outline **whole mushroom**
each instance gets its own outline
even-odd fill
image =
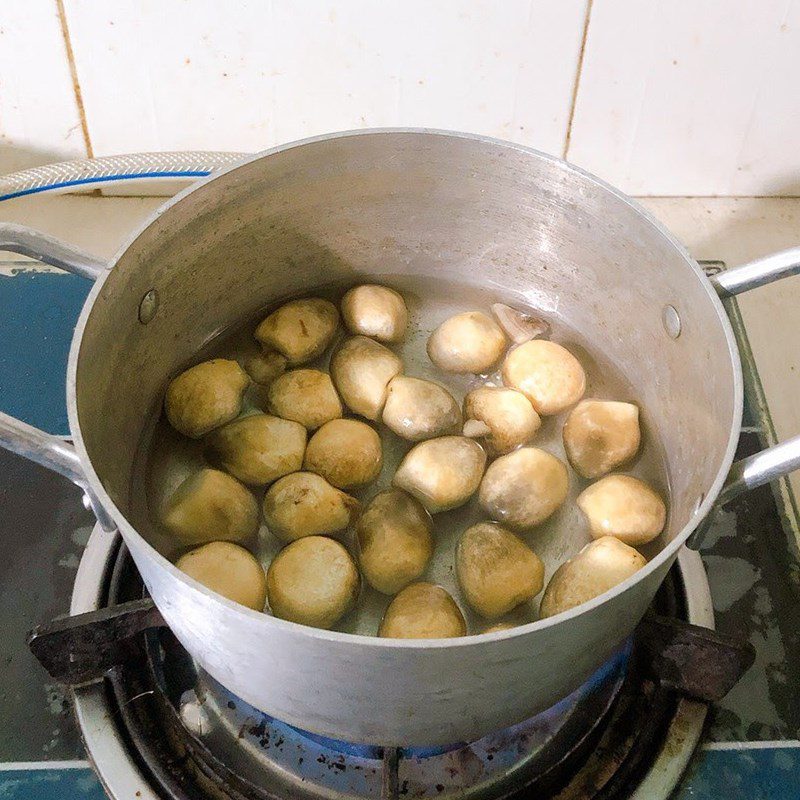
[[[503,380],[506,386],[519,390],[527,397],[539,415],[556,415],[573,405],[583,396],[586,386],[586,375],[580,363],[565,347],[547,340],[533,339],[509,350],[502,368]]]
[[[471,435],[470,430],[475,430],[490,456],[503,455],[528,442],[534,437],[541,424],[541,419],[527,398],[521,393],[515,390],[501,387],[481,387],[468,393],[464,401],[465,435]],[[483,423],[483,428],[469,428],[468,424],[474,421]]]
[[[181,433],[192,438],[199,438],[235,418],[241,411],[243,396],[250,382],[248,375],[235,360],[213,359],[196,365],[184,371],[170,382],[167,389],[164,404],[166,417],[172,426]]]
[[[400,437],[412,441],[417,441],[460,432],[462,418],[460,409],[454,397],[443,387],[431,381],[399,375],[388,384],[387,398],[384,407],[382,416],[384,424]]]
[[[314,369],[296,369],[285,373],[274,380],[269,389],[268,402],[270,412],[279,417],[300,423],[310,431],[315,430],[328,421],[342,416],[343,410],[339,397],[328,374]]]
[[[385,638],[425,639],[458,637],[466,635],[466,625],[463,615],[454,600],[442,587],[427,582],[419,582],[406,587],[394,598],[387,608],[380,624],[378,635]]]
[[[266,598],[266,581],[263,568],[254,556],[244,548],[230,542],[211,542],[195,549],[181,556],[176,563],[177,568],[211,590],[230,600],[257,611],[263,611]]]
[[[500,359],[507,345],[507,340],[501,328],[491,317],[478,310],[455,315],[446,320],[434,330],[428,341],[427,352],[432,362],[441,369],[450,372],[479,374],[488,372]]]
[[[432,514],[452,509],[465,504],[479,486],[486,462],[486,454],[482,447],[471,439],[461,436],[446,436],[424,441],[414,446],[403,458],[392,481],[393,485],[406,491],[414,497]]]
[[[274,615],[279,618],[314,627],[327,629],[331,627],[353,607],[358,595],[360,582],[357,567],[345,547],[337,541],[321,536],[308,536],[290,543],[275,556],[267,572],[267,590],[270,607]]]
[[[367,284],[355,287],[346,293],[341,302],[342,317],[346,326],[351,333],[374,338],[382,342],[400,342],[404,337],[408,321],[408,311],[403,297],[396,291],[384,286]]]
[[[401,359],[386,347],[364,336],[354,336],[343,343],[333,354],[330,365],[330,373],[335,386],[344,402],[352,411],[374,422],[379,419],[386,400],[389,382],[403,371],[403,365]]]
[[[479,614],[488,619],[494,619],[504,615],[520,604],[531,599],[542,590],[544,575],[544,565],[537,555],[516,535],[495,523],[481,522],[467,529],[460,538],[456,552],[456,570],[459,582],[469,605]]]
[[[632,403],[596,400],[582,400],[569,414],[565,422],[562,435],[567,457],[573,467],[582,477],[590,479],[599,477],[631,460],[637,453],[640,443],[639,408]]]
[[[523,447],[495,460],[488,468],[480,486],[479,503],[492,519],[516,529],[526,530],[542,523],[562,505],[568,493],[569,481],[567,468],[558,458],[543,450],[532,447]]]
[[[408,494],[392,487],[375,496],[366,507],[357,524],[357,537],[359,548],[359,560],[365,579],[373,588],[385,594],[393,595],[423,574],[433,554],[432,523],[431,517],[420,503]]]
[[[606,536],[589,543],[576,555],[558,568],[547,585],[540,606],[540,618],[546,618],[578,606],[607,591],[634,574],[646,564],[646,559],[634,549],[614,537]]]
[[[255,337],[265,348],[275,350],[285,356],[289,364],[298,365],[306,363],[320,356],[331,342],[338,326],[339,314],[334,303],[320,298],[308,298],[289,301],[267,316],[256,328]]]
[[[322,476],[309,472],[295,472],[279,479],[267,490],[263,504],[264,519],[270,531],[283,542],[289,542],[306,536],[335,533],[344,530],[351,524],[359,509],[359,504],[356,499],[329,484]]]
[[[666,519],[666,506],[661,497],[647,483],[631,476],[612,473],[587,487],[577,498],[577,504],[588,520],[591,534],[595,538],[612,536],[630,545],[643,545],[655,539],[663,530]]]
[[[381,441],[376,431],[367,424],[357,420],[347,419],[336,419],[324,424],[311,438],[306,449],[304,464],[306,470],[319,474],[335,487],[342,489],[366,485],[376,478],[381,470],[383,462]]]
[[[215,540],[240,542],[255,536],[259,526],[258,503],[249,490],[234,478],[219,470],[204,468],[191,475],[182,482],[169,498],[162,513],[162,522],[169,532],[181,543],[195,545]]]
[[[210,449],[225,470],[244,483],[255,486],[266,485],[284,475],[297,471],[301,468],[306,444],[306,429],[296,422],[265,414],[252,414],[236,420],[215,431],[208,439]]]

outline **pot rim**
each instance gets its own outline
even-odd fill
[[[710,512],[722,488],[735,455],[743,408],[743,383],[740,356],[732,327],[720,298],[696,261],[673,234],[634,199],[594,175],[559,158],[527,146],[484,135],[421,127],[390,127],[342,131],[299,139],[243,158],[234,164],[197,181],[158,207],[125,239],[109,262],[107,272],[96,281],[85,302],[75,328],[69,354],[66,385],[68,418],[73,440],[90,490],[116,523],[124,539],[133,538],[141,550],[172,577],[214,602],[254,619],[267,627],[274,625],[313,638],[348,645],[425,650],[435,650],[469,646],[514,638],[568,622],[617,597],[674,558],[696,527]],[[253,610],[222,597],[180,571],[151,545],[128,521],[107,493],[94,469],[84,443],[77,408],[76,375],[83,333],[96,300],[113,268],[133,243],[163,214],[186,197],[218,178],[243,166],[285,151],[329,140],[388,134],[407,134],[464,139],[517,151],[547,161],[566,172],[578,175],[621,201],[642,218],[680,254],[688,267],[702,284],[722,324],[733,369],[734,413],[727,447],[715,477],[692,518],[674,538],[638,572],[604,593],[580,605],[550,617],[489,634],[473,634],[459,638],[415,640],[392,639],[314,628],[278,618],[270,614]]]

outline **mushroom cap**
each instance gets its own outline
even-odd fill
[[[263,611],[266,599],[266,580],[263,568],[256,558],[245,548],[230,542],[210,542],[186,553],[177,560],[176,565],[178,569],[221,596],[257,611]]]
[[[486,460],[486,454],[482,447],[471,439],[461,436],[445,436],[421,442],[413,447],[402,460],[392,481],[393,485],[406,491],[417,499],[430,514],[452,509],[464,504],[477,489],[480,483]]]
[[[387,608],[380,624],[378,635],[385,638],[427,639],[434,638],[451,638],[466,635],[466,623],[460,609],[453,599],[442,587],[426,582],[419,582],[406,587],[394,598]]]
[[[359,590],[360,583],[358,571],[354,561],[344,546],[335,540],[320,536],[308,536],[290,543],[275,556],[267,572],[267,586],[269,603],[273,614],[277,617],[313,627],[330,628],[354,606]]]
[[[470,311],[453,316],[441,323],[430,336],[427,345],[427,352],[432,362],[441,369],[449,372],[482,374],[488,372],[500,359],[507,345],[507,340],[501,328],[492,318],[480,311]]]
[[[502,369],[503,380],[506,385],[522,392],[541,416],[557,414],[573,405],[583,396],[586,386],[586,375],[578,359],[562,346],[549,340],[534,339],[511,349],[506,357]]]
[[[493,461],[482,480],[479,493],[479,502],[488,515],[500,523],[516,529],[525,530],[540,524],[553,514],[563,503],[568,493],[569,481],[567,468],[561,460],[540,448],[522,447]]]
[[[214,359],[197,364],[181,373],[169,383],[166,393],[164,407],[166,416],[172,427],[188,437],[199,438],[238,416],[241,410],[243,395],[250,382],[249,376],[236,361],[224,359]]]
[[[382,342],[400,342],[404,337],[408,321],[408,311],[403,297],[396,291],[384,286],[368,284],[352,288],[343,297],[341,303],[342,315],[345,325],[352,334],[358,334],[374,338]]]
[[[614,537],[606,536],[590,542],[577,554],[558,568],[551,578],[545,590],[540,606],[540,618],[546,618],[575,607],[607,591],[623,581],[645,566],[647,560],[634,549]]]
[[[643,545],[655,539],[663,530],[666,520],[666,506],[660,495],[646,483],[632,476],[612,473],[602,478],[585,489],[577,498],[577,504],[588,520],[591,534],[594,538],[613,536],[630,545]]]

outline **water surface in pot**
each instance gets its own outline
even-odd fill
[[[391,286],[402,294],[411,313],[405,342],[390,347],[402,357],[407,375],[432,380],[446,386],[460,403],[467,391],[485,384],[502,385],[498,374],[483,376],[446,374],[429,361],[425,345],[432,331],[445,319],[462,311],[481,310],[488,313],[493,302],[503,302],[546,319],[552,326],[551,339],[567,347],[581,362],[587,374],[586,397],[638,402],[638,393],[625,374],[635,373],[635,364],[615,365],[584,334],[571,328],[555,309],[542,310],[531,307],[530,301],[498,289],[447,281],[431,277],[406,279],[394,274],[383,282],[378,274],[369,280]],[[203,442],[188,439],[174,431],[161,414],[160,398],[138,451],[131,498],[132,521],[153,546],[173,561],[182,551],[158,523],[159,510],[177,485],[192,472],[208,464]],[[566,502],[548,521],[522,536],[544,562],[546,582],[558,566],[591,540],[587,524],[574,499],[589,484],[570,468],[570,489]],[[465,506],[434,516],[435,553],[424,578],[446,587],[464,611],[470,633],[478,633],[489,624],[469,610],[455,577],[454,554],[459,535],[469,526],[487,518],[474,496]],[[621,471],[645,480],[668,499],[668,475],[662,449],[645,407],[641,409],[642,447],[635,461]],[[280,304],[272,304],[259,314],[211,338],[195,359],[194,363],[214,357],[241,359],[257,351],[252,332],[263,317]],[[390,598],[364,585],[356,608],[336,625],[337,630],[374,636]],[[401,458],[412,446],[378,423],[383,445],[384,466],[376,482],[353,494],[364,502],[389,485]],[[545,418],[531,444],[544,449],[565,461],[561,432],[567,412]],[[281,546],[262,523],[257,542],[250,547],[266,568]],[[517,608],[506,619],[521,624],[538,618],[539,597]],[[320,287],[308,295],[325,297],[337,304],[349,285]],[[263,409],[263,395],[255,385],[247,393],[243,413]],[[672,535],[669,518],[664,534],[640,550],[650,559]],[[327,370],[330,353],[346,334],[342,327],[324,357],[304,366]],[[354,531],[349,530],[336,537],[355,555]],[[264,488],[254,490],[260,504]]]

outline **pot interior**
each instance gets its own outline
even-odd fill
[[[668,529],[644,553],[650,557],[685,528],[717,474],[736,421],[735,370],[725,333],[707,287],[678,247],[622,196],[556,160],[510,145],[468,137],[420,132],[377,132],[316,140],[257,158],[203,185],[166,208],[128,247],[103,285],[84,327],[76,376],[78,419],[84,443],[104,488],[135,528],[170,555],[153,522],[158,490],[146,492],[148,468],[141,456],[145,444],[172,446],[166,426],[153,428],[168,379],[191,363],[224,331],[236,342],[242,324],[287,297],[336,292],[360,282],[384,282],[403,292],[411,306],[413,332],[403,348],[407,374],[441,380],[423,352],[429,330],[454,311],[488,307],[498,299],[538,311],[554,325],[554,339],[576,352],[590,375],[586,396],[639,402],[646,447],[631,472],[652,481],[669,499]],[[584,484],[573,474],[569,508],[530,540],[551,571],[590,539],[572,500]],[[534,443],[563,457],[559,420],[550,419]],[[159,298],[156,314],[146,325],[139,320],[139,303],[153,289]],[[457,511],[444,516],[445,529],[454,536],[473,520]],[[673,339],[663,321],[671,305],[680,317],[680,335]],[[180,468],[163,472],[162,493],[181,478]],[[394,444],[383,475],[387,483],[401,453]],[[198,454],[189,447],[182,467],[189,470]],[[447,583],[453,579],[437,569],[431,578]]]

